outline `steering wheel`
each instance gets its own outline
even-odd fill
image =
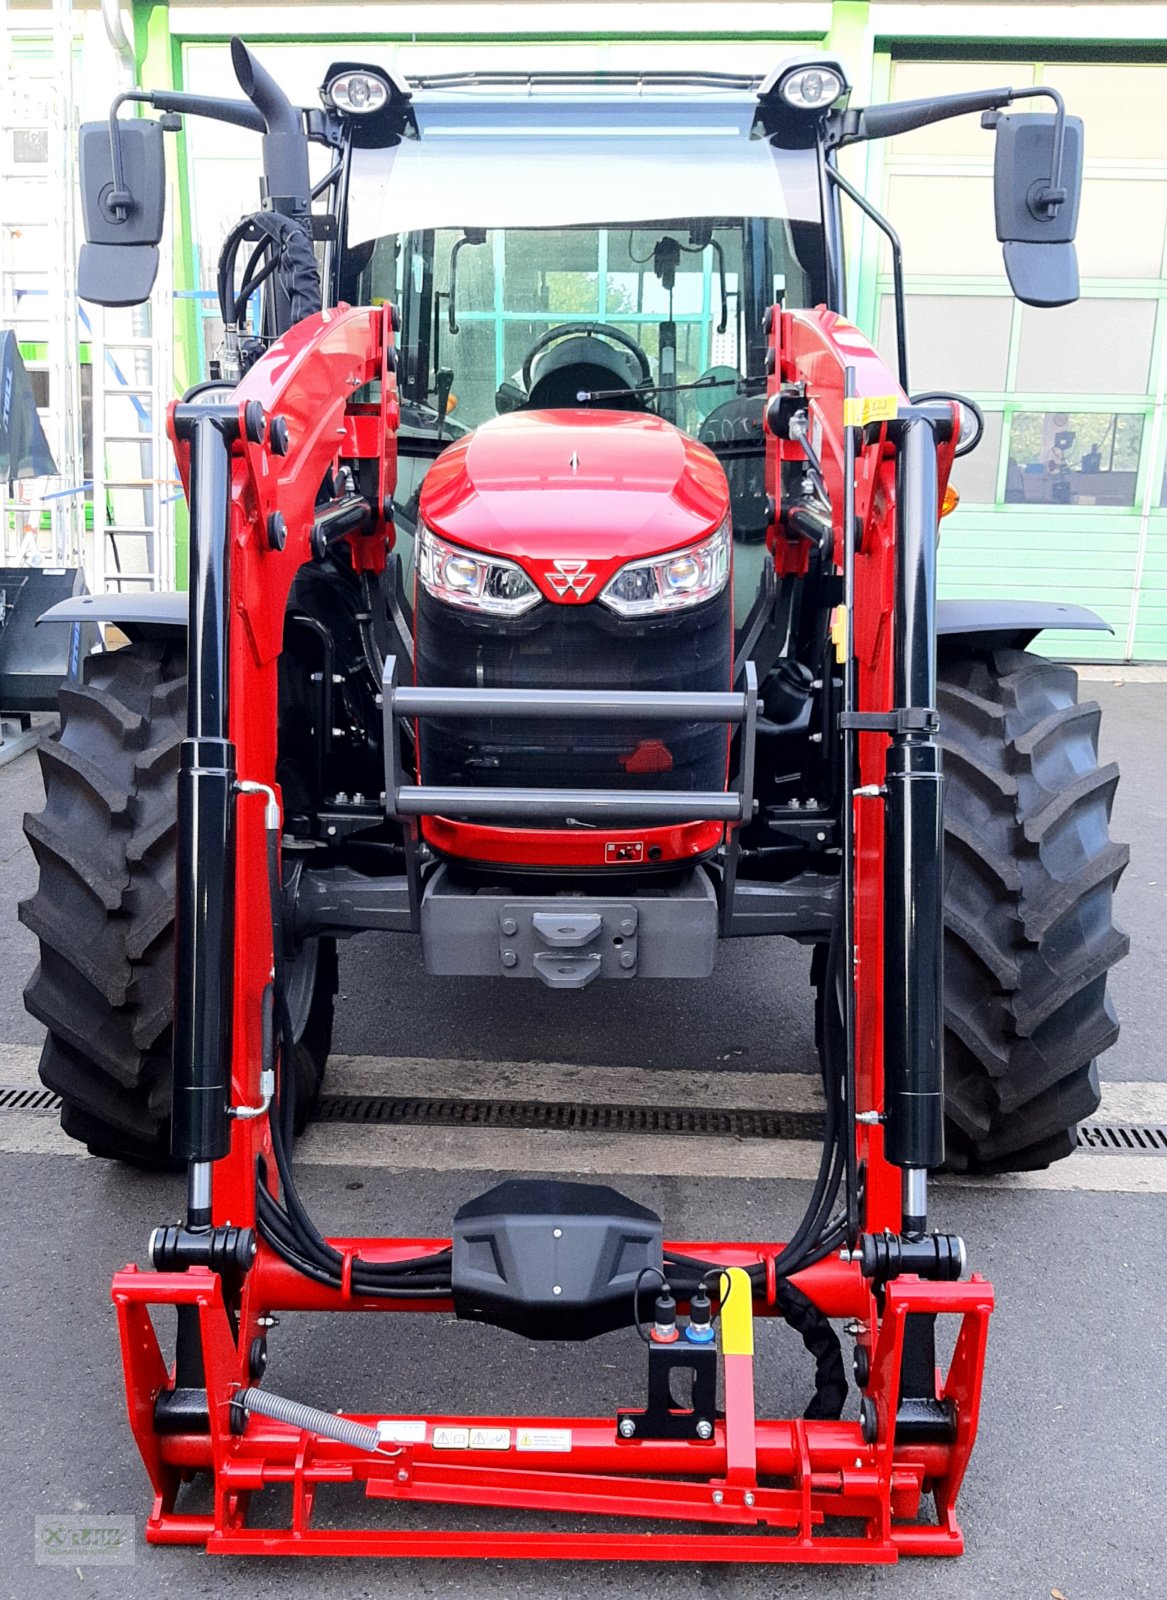
[[[620,345],[634,355],[640,368],[640,382],[647,383],[651,381],[651,366],[647,354],[633,338],[615,326],[597,321],[581,321],[562,324],[551,328],[540,335],[530,349],[525,359],[522,371],[523,387],[529,394],[531,387],[533,362],[538,355],[552,344],[564,338],[581,335],[600,336]]]
[[[963,425],[963,418],[957,445],[954,454],[955,458],[963,457],[975,449],[983,437],[985,426],[984,412],[978,404],[966,396],[950,391],[932,391],[910,397],[912,404],[934,401],[952,401],[971,416],[975,424],[975,430],[970,437],[966,437]]]

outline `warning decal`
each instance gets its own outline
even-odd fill
[[[570,1429],[556,1428],[532,1428],[519,1430],[515,1447],[520,1452],[570,1453],[572,1446],[572,1433]]]
[[[843,420],[845,426],[862,426],[872,422],[894,420],[897,415],[899,400],[895,394],[884,396],[854,397],[844,399],[843,407],[844,413]]]
[[[451,1426],[434,1426],[432,1444],[434,1449],[457,1450],[505,1451],[511,1449],[511,1430],[506,1428],[474,1428]]]
[[[444,1426],[433,1428],[432,1444],[434,1449],[468,1449],[470,1441],[470,1429],[463,1427],[451,1427]]]

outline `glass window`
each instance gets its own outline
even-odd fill
[[[402,307],[400,378],[406,399],[431,411],[439,367],[453,370],[451,431],[456,434],[522,402],[528,386],[527,365],[541,338],[568,323],[600,323],[609,327],[607,374],[580,380],[588,389],[625,390],[647,380],[663,387],[653,407],[695,434],[712,409],[741,393],[745,350],[741,296],[745,218],[640,220],[633,225],[498,229],[436,229],[367,241],[347,251],[345,298],[361,304],[393,297]],[[812,298],[810,281],[792,250],[791,233],[782,219],[768,219],[760,231],[765,259],[789,304],[806,305]],[[683,388],[704,376],[709,386],[697,394]],[[450,328],[451,287],[457,331]],[[671,345],[676,361],[665,359]]]
[[[1007,503],[1115,506],[1130,506],[1134,503],[1144,418],[1138,413],[1027,411],[1014,413],[1010,432],[1008,465],[1004,499]]]
[[[1004,418],[1002,414],[990,412],[985,415],[985,430],[981,440],[974,451],[954,463],[951,480],[965,505],[991,505],[996,501],[997,481]]]
[[[1111,394],[1144,394],[1147,389],[1157,303],[1151,300],[1084,298],[1073,304],[1055,309],[1021,307],[1020,341],[1015,386],[1020,391]]]
[[[1087,160],[1167,157],[1167,120],[1162,113],[1167,94],[1167,66],[1093,63],[1050,64],[1043,70],[1043,80],[1061,91],[1069,112],[1084,118]]]
[[[1160,182],[1088,177],[1084,180],[1077,233],[1077,247],[1081,277],[1159,277],[1163,267],[1165,221],[1167,217],[1167,184]]]
[[[1005,390],[1013,301],[1009,296],[922,295],[906,296],[906,317],[910,376],[914,392],[939,389],[975,392]],[[892,370],[896,370],[894,297],[889,293],[881,297],[877,346]]]
[[[991,177],[912,174],[897,172],[890,179],[885,212],[901,236],[905,272],[909,275],[935,273],[1003,277],[1001,247],[996,238]],[[891,256],[885,239],[881,246],[881,271],[891,273]]]

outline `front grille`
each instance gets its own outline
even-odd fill
[[[600,605],[566,606],[545,603],[519,619],[482,618],[431,598],[419,589],[416,613],[417,681],[435,687],[522,688],[724,692],[729,688],[732,667],[731,600],[729,588],[709,604],[659,619],[630,621],[617,618]],[[615,722],[538,721],[516,718],[431,720],[421,724],[421,772],[424,783],[442,785],[716,790],[725,787],[728,728],[719,724],[653,722],[644,719]]]

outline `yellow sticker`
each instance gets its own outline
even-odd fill
[[[846,656],[847,628],[847,608],[841,605],[833,609],[831,620],[830,635],[837,663],[843,663]]]
[[[723,1355],[754,1355],[752,1311],[752,1287],[749,1276],[744,1269],[733,1267],[722,1273],[720,1283],[720,1330]]]
[[[898,413],[899,400],[896,395],[855,397],[843,399],[844,426],[863,426],[869,423],[894,419]]]

